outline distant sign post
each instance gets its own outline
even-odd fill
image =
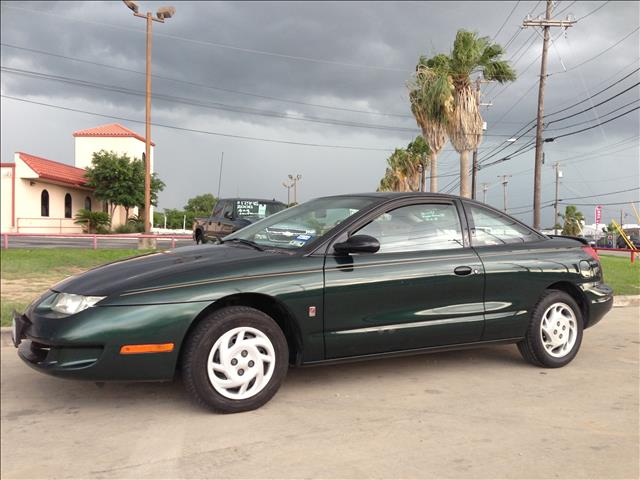
[[[602,215],[602,206],[599,205],[595,207],[595,220],[596,226],[601,223]]]

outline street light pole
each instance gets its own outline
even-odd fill
[[[146,99],[145,122],[145,202],[144,215],[145,233],[150,233],[150,229],[151,179],[151,123],[151,60],[152,38],[152,30],[153,18],[151,13],[147,11],[146,18]]]
[[[139,6],[137,2],[128,0],[123,0],[126,6],[133,11],[133,16],[146,19],[146,97],[145,120],[145,192],[144,219],[145,233],[150,233],[151,229],[151,217],[150,213],[151,209],[151,63],[152,41],[152,27],[153,21],[164,23],[166,18],[171,18],[175,13],[175,8],[171,6],[164,7],[160,7],[155,16],[150,12],[143,14],[139,13]]]

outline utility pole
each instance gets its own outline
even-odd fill
[[[497,177],[501,178],[500,177],[502,178],[503,192],[503,210],[506,214],[507,210],[507,192],[508,178],[512,177],[510,175],[502,175]]]
[[[554,218],[554,235],[558,234],[556,226],[559,222],[558,223],[559,214],[558,210],[559,192],[559,183],[562,176],[562,171],[559,170],[559,162],[554,163],[555,175],[555,187]]]
[[[145,123],[145,194],[144,217],[145,233],[149,234],[151,229],[151,155],[150,151],[151,145],[151,62],[152,40],[152,27],[153,21],[164,23],[166,19],[171,18],[175,13],[175,8],[171,6],[163,7],[159,8],[155,16],[150,12],[143,14],[139,13],[139,6],[137,1],[123,0],[126,6],[133,11],[134,16],[146,19],[146,100]]]
[[[488,187],[489,187],[487,183],[483,183],[482,185],[483,195],[483,203],[486,203],[486,198]]]
[[[217,193],[217,197],[218,199],[220,198],[221,186],[221,182],[223,167],[224,156],[224,152],[222,152],[221,155],[221,159],[219,175],[218,189]]]
[[[476,199],[477,183],[477,173],[479,169],[478,162],[478,150],[477,146],[473,149],[472,164],[472,199]],[[481,83],[489,83],[489,81],[483,80],[481,78],[477,78],[476,83],[476,100],[478,108],[484,106],[488,107],[493,105],[493,102],[484,103],[480,102]],[[482,130],[486,130],[486,122],[483,121]]]
[[[568,28],[574,24],[575,20],[555,20],[551,18],[553,4],[553,0],[547,0],[545,18],[534,20],[530,18],[525,19],[523,23],[523,27],[543,27],[543,47],[541,63],[539,86],[537,115],[536,130],[535,155],[534,177],[533,222],[534,229],[540,229],[540,207],[542,158],[543,152],[543,144],[544,94],[544,90],[547,73],[547,61],[550,32],[550,27],[555,27]]]
[[[288,184],[287,182],[283,182],[282,184],[287,190],[287,206],[289,206],[290,202],[290,191],[292,187],[292,184]]]

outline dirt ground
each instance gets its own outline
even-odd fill
[[[331,366],[291,369],[282,388],[272,401],[257,411],[233,415],[217,415],[192,405],[179,380],[162,384],[96,384],[46,377],[23,364],[12,347],[1,347],[1,478],[372,478],[639,478],[639,307],[614,308],[601,323],[586,331],[580,353],[569,366],[559,369],[540,369],[523,362],[514,345]]]

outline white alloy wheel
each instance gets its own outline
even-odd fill
[[[544,312],[540,326],[540,335],[545,351],[551,356],[555,358],[561,358],[570,353],[576,343],[577,335],[577,322],[575,314],[571,307],[566,304],[561,302],[557,302],[548,307]]]
[[[243,400],[254,396],[266,387],[274,373],[276,358],[275,350],[272,343],[266,334],[255,328],[249,327],[238,327],[228,331],[218,338],[209,353],[207,364],[207,371],[210,383],[218,393],[227,398],[235,400]]]

